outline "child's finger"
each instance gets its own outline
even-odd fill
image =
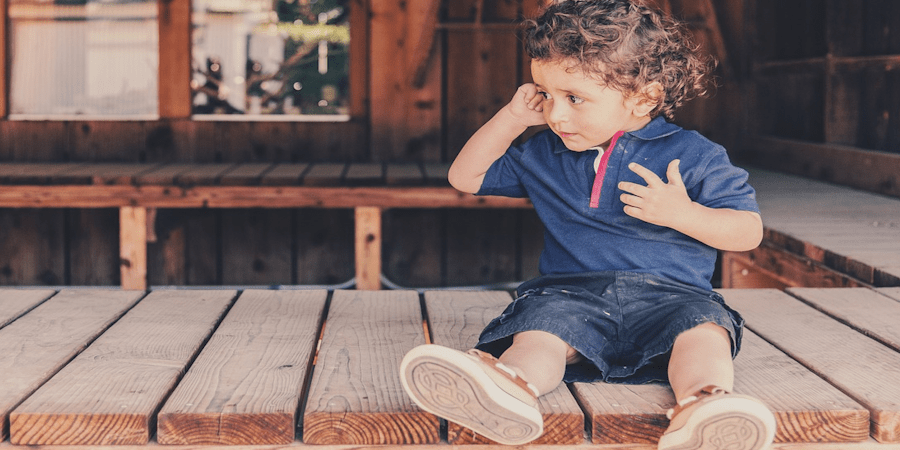
[[[676,159],[668,164],[667,173],[668,183],[676,185],[683,185],[683,180],[680,173],[680,160]]]
[[[655,173],[636,163],[630,163],[628,167],[631,170],[639,176],[644,179],[647,184],[652,187],[653,185],[662,184],[662,180]]]

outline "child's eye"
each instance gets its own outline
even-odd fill
[[[569,95],[568,97],[569,101],[573,104],[579,104],[583,103],[584,99],[581,98],[574,95]]]
[[[550,95],[546,92],[540,91],[538,91],[538,95],[542,96],[545,100],[549,100],[550,99]]]

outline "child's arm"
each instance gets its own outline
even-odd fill
[[[477,131],[465,144],[451,166],[448,175],[449,183],[458,190],[469,193],[475,193],[479,191],[486,173],[495,160],[502,156],[513,141],[529,127],[546,123],[543,117],[541,104],[543,99],[533,84],[525,84],[518,89],[513,99]]]
[[[749,211],[710,208],[694,202],[688,196],[678,166],[680,160],[674,160],[669,165],[667,171],[668,183],[664,183],[658,176],[651,171],[635,163],[630,164],[629,168],[647,181],[647,187],[622,181],[618,187],[627,193],[620,196],[625,205],[624,212],[628,215],[650,223],[675,229],[716,249],[730,251],[746,251],[756,248],[762,240],[763,226],[759,214]]]

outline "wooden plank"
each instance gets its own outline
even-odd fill
[[[182,174],[194,168],[195,164],[181,163],[164,165],[143,173],[135,177],[134,182],[137,185],[171,185],[175,184],[178,177]]]
[[[425,342],[419,298],[414,291],[351,291],[337,290],[333,295],[310,388],[303,420],[303,441],[309,444],[383,445],[436,443],[439,439],[439,423],[437,417],[419,410],[404,393],[399,380],[399,365],[402,358],[410,349]]]
[[[184,118],[190,117],[192,96],[189,81],[191,76],[191,0],[171,0],[159,3],[159,57],[158,78],[159,92],[158,96],[159,106],[159,115],[161,119]]]
[[[133,184],[133,177],[142,173],[152,170],[161,165],[153,163],[91,163],[76,167],[64,173],[53,176],[53,181],[57,184],[68,184],[73,183],[72,177],[88,177],[90,184]]]
[[[893,299],[875,290],[864,288],[833,289],[799,288],[789,288],[787,292],[819,310],[850,326],[856,330],[900,352],[900,303]]]
[[[147,208],[139,207],[122,207],[119,211],[119,219],[120,225],[119,238],[120,242],[119,249],[121,284],[124,289],[130,289],[143,290],[147,288]]]
[[[223,185],[240,185],[247,186],[260,184],[261,180],[268,170],[275,166],[269,163],[250,163],[248,164],[239,164],[224,174],[220,178],[219,183]]]
[[[17,445],[92,445],[145,444],[149,442],[154,415],[206,338],[210,334],[235,295],[235,291],[211,290],[207,291],[154,291],[27,399],[10,414],[10,441]]]
[[[751,332],[745,332],[741,353],[735,361],[735,392],[754,396],[768,405],[775,415],[777,427],[776,442],[849,442],[865,440],[868,436],[868,411],[860,405]],[[668,426],[665,411],[675,404],[675,400],[670,388],[664,384],[628,385],[596,383],[592,384],[576,383],[574,387],[575,394],[592,419],[592,440],[593,444],[656,443]]]
[[[310,166],[303,175],[302,184],[314,186],[330,186],[341,185],[346,164],[334,163],[318,163]]]
[[[369,149],[373,160],[388,161],[397,159],[410,160],[438,160],[441,156],[441,127],[443,99],[441,88],[443,83],[441,58],[428,58],[427,54],[442,55],[442,39],[435,39],[428,54],[419,53],[420,37],[438,32],[431,26],[435,19],[435,2],[423,1],[402,3],[391,0],[374,0],[369,3],[369,62],[370,130],[371,136]]]
[[[348,166],[344,176],[344,184],[348,186],[380,185],[384,183],[384,165],[381,163],[353,163]]]
[[[900,386],[896,382],[894,374],[900,373],[900,354],[893,350],[780,291],[755,289],[751,290],[729,290],[725,299],[746,318],[749,328],[864,406],[870,411],[871,423],[871,435],[880,442],[900,442]]]
[[[380,278],[382,270],[381,264],[382,246],[381,209],[374,207],[356,207],[355,212],[355,258],[356,288],[363,290],[377,290],[381,288]]]
[[[430,185],[447,186],[448,184],[447,177],[451,163],[424,163],[423,168],[425,175],[427,184]]]
[[[254,209],[248,214],[247,210],[230,209],[222,211],[220,216],[221,230],[221,242],[217,245],[221,246],[222,260],[218,264],[221,268],[221,278],[237,285],[259,285],[292,284],[292,276],[291,272],[292,260],[290,243],[296,230],[292,224],[292,212],[284,209],[266,209]]]
[[[67,256],[67,284],[78,286],[113,286],[121,283],[122,261],[119,254],[120,244],[117,234],[117,224],[120,220],[119,211],[112,209],[91,209],[69,209],[64,212],[67,246],[65,255]]]
[[[815,143],[793,139],[785,139],[769,136],[752,136],[743,141],[743,155],[747,156],[750,162],[761,167],[854,187],[889,196],[900,197],[900,175],[895,169],[900,163],[900,155],[893,153],[868,150],[847,145]],[[865,177],[855,176],[861,173],[867,173]]]
[[[732,283],[741,282],[752,284],[745,287],[776,287],[787,286],[810,287],[856,287],[867,286],[865,283],[809,259],[776,248],[767,242],[753,250],[746,252],[730,252],[727,262],[739,265],[734,269],[744,276],[739,278],[727,277],[722,282]],[[726,287],[741,287],[734,284],[722,285]],[[754,279],[746,278],[750,273],[754,273]],[[744,270],[748,270],[748,274],[743,275]]]
[[[325,290],[304,291],[245,290],[237,301],[159,413],[157,439],[160,444],[185,445],[235,445],[288,444],[294,441],[299,406],[318,339],[327,294]]]
[[[8,113],[9,102],[8,93],[8,89],[6,88],[9,84],[7,78],[10,72],[8,60],[6,54],[8,43],[8,35],[6,29],[8,18],[7,0],[0,0],[0,86],[4,86],[0,91],[0,118],[5,119]]]
[[[235,168],[236,164],[224,163],[219,164],[195,164],[190,169],[178,174],[175,181],[180,185],[186,186],[199,185],[213,185],[217,184],[221,178]]]
[[[460,350],[466,350],[474,347],[482,330],[493,318],[498,316],[512,300],[508,293],[500,291],[432,291],[425,293],[426,310],[428,314],[428,323],[432,338],[432,342]],[[562,445],[584,443],[584,415],[565,383],[561,383],[558,389],[539,397],[539,409],[544,419],[544,434],[529,444],[537,445],[544,444]],[[498,444],[469,429],[448,421],[448,443],[455,445],[468,444]]]
[[[9,435],[9,415],[11,410],[30,395],[117,319],[141,297],[141,293],[131,291],[101,290],[65,290],[0,330],[0,442]]]
[[[492,196],[475,196],[463,193],[449,187],[356,187],[254,186],[200,186],[184,188],[159,185],[151,186],[18,186],[14,189],[0,189],[0,207],[19,208],[44,208],[51,207],[74,208],[108,208],[126,206],[138,206],[164,208],[254,208],[264,204],[269,208],[299,208],[306,207],[329,208],[353,208],[357,206],[392,208],[532,208],[530,200]]]
[[[66,265],[68,261],[65,254],[66,232],[67,228],[65,221],[66,211],[57,209],[5,209],[0,211],[0,252],[0,284],[12,286],[43,285],[64,285],[68,283]]]
[[[0,328],[1,328],[12,322],[56,293],[56,291],[51,289],[28,289],[0,288]]]
[[[309,164],[303,163],[298,163],[294,164],[277,164],[270,170],[263,175],[259,184],[266,186],[289,186],[298,185],[303,174],[309,166]]]
[[[82,163],[2,163],[0,166],[0,180],[6,184],[44,184],[49,182],[57,175],[74,169],[82,165]]]
[[[385,183],[388,185],[420,185],[424,183],[424,174],[420,165],[415,163],[392,163],[385,166]]]

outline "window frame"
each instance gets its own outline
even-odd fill
[[[350,107],[349,116],[335,116],[334,120],[318,116],[310,116],[307,120],[302,116],[281,117],[277,116],[242,116],[238,118],[226,118],[216,115],[197,117],[192,116],[191,70],[192,34],[192,0],[158,0],[159,63],[158,68],[158,114],[155,120],[187,119],[201,121],[215,121],[219,120],[255,122],[276,121],[303,122],[342,122],[351,121],[364,115],[367,90],[366,38],[367,34],[367,0],[354,0],[351,5],[350,18],[351,33],[349,82],[350,86]],[[9,63],[7,50],[8,46],[8,0],[0,0],[0,119],[9,120]],[[50,117],[41,120],[60,121],[95,120],[128,121],[128,118],[104,117],[103,118],[71,116],[63,118]]]

